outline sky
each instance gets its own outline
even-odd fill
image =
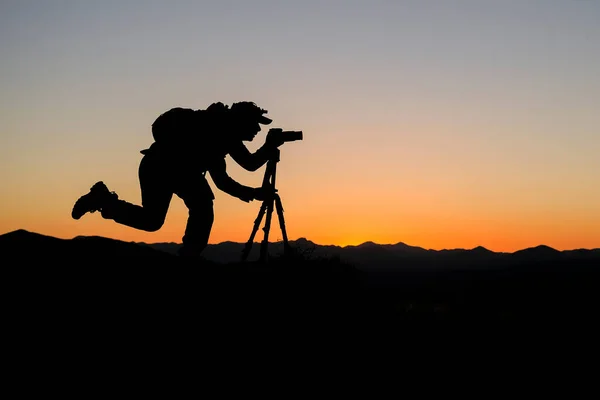
[[[496,251],[514,251],[543,244],[559,249],[600,248],[600,79],[600,2],[539,0],[418,0],[187,1],[128,0],[7,0],[0,2],[0,183],[0,234],[19,229],[65,238],[91,234],[129,241],[181,242],[188,214],[182,200],[174,196],[165,224],[158,232],[143,232],[90,213],[77,222],[69,216],[75,200],[100,179],[123,200],[141,204],[138,173],[141,151],[152,143],[150,127],[156,117],[172,107],[205,108],[213,102],[253,101],[269,111],[273,127],[304,131],[304,140],[284,144],[277,170],[277,187],[281,196],[289,240],[305,237],[318,244],[403,243],[431,249],[484,247]],[[209,178],[215,194],[215,219],[209,243],[248,240],[261,202],[245,203],[218,190]],[[243,185],[260,186],[265,168],[249,173],[227,158],[228,173]],[[264,143],[266,128],[247,147],[253,152]],[[270,238],[281,241],[282,236],[274,214]]]

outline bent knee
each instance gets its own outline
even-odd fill
[[[160,218],[162,219],[150,219],[144,224],[143,229],[144,230],[150,232],[155,232],[159,230],[164,224],[164,218]]]

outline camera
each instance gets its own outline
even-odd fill
[[[267,140],[282,144],[286,142],[296,141],[303,140],[303,131],[284,131],[279,128],[273,128],[269,130],[267,136]]]

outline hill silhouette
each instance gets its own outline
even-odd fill
[[[191,323],[190,315],[216,319],[249,318],[271,322],[285,318],[333,323],[334,319],[390,327],[416,321],[477,321],[481,322],[586,321],[600,304],[598,289],[600,282],[600,249],[559,251],[546,246],[539,246],[510,253],[497,253],[481,247],[471,249],[429,250],[404,244],[380,245],[371,242],[356,246],[320,246],[304,238],[289,242],[297,252],[295,256],[286,258],[281,255],[282,243],[272,243],[272,257],[267,264],[258,263],[253,253],[245,263],[238,261],[243,243],[227,242],[208,246],[204,262],[191,264],[176,256],[177,243],[144,244],[91,236],[62,239],[21,230],[0,235],[0,251],[6,260],[13,260],[8,270],[15,275],[13,288],[24,301],[21,306],[42,310],[47,306],[53,309],[69,310],[69,315],[96,313],[122,322],[129,318],[180,318]]]
[[[0,236],[0,251],[4,254],[13,254],[20,260],[34,259],[39,260],[48,260],[57,259],[61,260],[98,258],[102,259],[124,257],[136,257],[156,259],[160,261],[173,259],[172,255],[155,249],[151,247],[134,245],[130,243],[97,236],[79,236],[72,239],[61,239],[24,230],[17,230]]]
[[[301,253],[317,259],[336,259],[354,266],[362,270],[385,269],[397,270],[417,268],[452,269],[504,267],[526,263],[554,262],[580,262],[584,259],[589,260],[597,259],[600,254],[600,249],[583,249],[559,251],[548,246],[541,245],[512,252],[495,252],[480,246],[470,249],[455,249],[433,250],[415,246],[411,246],[402,242],[394,244],[377,244],[370,241],[357,245],[340,246],[330,245],[319,245],[305,238],[300,238],[289,242]],[[218,263],[230,263],[238,261],[245,243],[239,243],[229,241],[209,245],[203,254],[206,259]],[[173,254],[176,254],[181,244],[173,243],[136,243],[142,246],[146,246]],[[270,244],[270,252],[278,257],[283,254],[283,242],[279,241]],[[250,259],[258,259],[258,246],[253,246]]]
[[[0,236],[0,254],[12,261],[6,269],[11,283],[10,293],[15,313],[51,319],[48,323],[57,324],[57,318],[64,324],[70,325],[82,318],[96,318],[94,324],[103,320],[112,326],[116,323],[128,325],[135,321],[153,325],[152,329],[164,329],[168,324],[196,329],[198,324],[227,324],[252,317],[253,323],[270,323],[287,319],[301,320],[310,316],[311,320],[333,320],[337,317],[346,319],[357,310],[355,299],[362,282],[359,271],[351,266],[334,260],[304,259],[301,255],[284,260],[273,256],[268,264],[251,261],[246,262],[218,263],[207,260],[191,262],[187,259],[144,245],[95,236],[61,239],[24,230],[18,230]],[[162,321],[159,328],[152,321]]]

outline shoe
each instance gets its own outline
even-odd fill
[[[108,202],[118,199],[118,197],[115,192],[110,192],[106,186],[101,180],[92,186],[89,193],[80,197],[76,202],[72,210],[72,218],[78,220],[85,214],[88,212],[93,213],[101,210],[104,205]]]

